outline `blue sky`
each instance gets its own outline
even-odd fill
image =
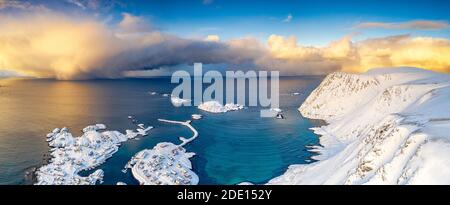
[[[252,36],[257,38],[266,39],[270,34],[286,35],[295,35],[300,43],[314,45],[325,44],[339,37],[356,32],[361,34],[356,38],[382,37],[380,36],[403,34],[423,35],[435,37],[450,37],[450,32],[447,28],[443,30],[389,29],[368,29],[363,31],[353,28],[357,24],[363,22],[402,22],[416,20],[429,20],[448,21],[450,17],[450,1],[400,0],[393,1],[371,0],[360,1],[348,0],[337,1],[333,0],[317,0],[257,1],[213,0],[206,4],[201,0],[188,1],[177,0],[173,1],[134,1],[123,7],[117,8],[115,12],[127,12],[146,17],[157,26],[168,32],[187,37],[197,37],[215,33],[224,39],[236,38],[244,36]],[[284,21],[289,14],[293,18],[288,22]]]
[[[119,22],[122,18],[121,14],[125,12],[145,18],[156,28],[165,32],[188,38],[199,38],[213,34],[218,35],[225,40],[249,36],[259,39],[263,41],[273,34],[286,36],[295,35],[299,43],[306,45],[324,45],[335,39],[349,34],[358,33],[354,39],[359,40],[369,38],[403,34],[411,34],[415,36],[424,36],[450,38],[450,29],[423,30],[419,29],[354,29],[355,24],[366,22],[378,22],[395,23],[419,20],[442,21],[450,21],[450,1],[446,0],[366,0],[362,1],[348,0],[286,0],[282,1],[268,0],[261,1],[251,0],[149,0],[136,0],[132,1],[110,0],[36,0],[27,2],[36,5],[41,4],[53,9],[71,13],[82,13],[99,16],[113,23]],[[290,14],[290,20],[286,20]]]

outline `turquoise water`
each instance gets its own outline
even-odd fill
[[[74,135],[79,135],[82,128],[90,124],[105,123],[109,129],[122,131],[136,127],[126,117],[131,114],[142,123],[156,127],[147,136],[138,140],[131,140],[124,143],[116,154],[100,167],[105,171],[104,184],[115,184],[120,181],[130,184],[137,184],[129,172],[125,174],[120,172],[128,160],[138,151],[151,148],[159,142],[166,141],[177,143],[180,136],[191,137],[191,132],[186,127],[158,122],[158,118],[181,120],[190,119],[191,114],[201,113],[205,118],[193,122],[193,126],[199,131],[200,135],[196,140],[186,146],[187,150],[197,154],[192,160],[194,171],[200,176],[200,184],[234,184],[244,181],[263,183],[283,173],[290,164],[309,163],[312,154],[305,149],[306,145],[318,144],[318,139],[308,128],[315,126],[315,122],[301,117],[297,109],[311,91],[320,83],[321,77],[291,77],[280,79],[280,108],[284,110],[286,119],[282,120],[258,117],[261,108],[251,107],[240,111],[221,114],[206,113],[194,107],[175,107],[170,103],[170,99],[161,95],[148,95],[149,90],[161,93],[170,93],[176,85],[170,84],[170,78],[75,81],[60,81],[41,79],[4,79],[0,81],[0,184],[28,184],[32,182],[24,177],[26,172],[45,163],[46,155],[49,149],[45,140],[45,135],[56,127],[68,127]],[[300,92],[301,95],[291,96],[292,92]]]

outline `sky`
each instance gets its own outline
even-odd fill
[[[189,37],[202,36],[213,33],[220,33],[224,39],[236,38],[242,36],[252,36],[266,38],[272,34],[285,35],[295,35],[299,38],[299,42],[312,45],[324,45],[338,36],[342,36],[352,32],[361,32],[361,38],[410,33],[420,35],[426,32],[410,29],[399,29],[395,31],[384,29],[375,30],[375,29],[362,31],[353,27],[359,23],[368,22],[403,22],[415,20],[422,20],[445,21],[450,19],[450,1],[406,1],[402,0],[394,1],[367,0],[363,1],[345,0],[338,1],[330,0],[319,0],[315,1],[307,0],[273,1],[251,1],[215,0],[205,5],[200,0],[193,3],[189,1],[159,1],[167,3],[156,4],[147,4],[139,8],[131,7],[133,11],[144,15],[148,13],[153,14],[153,19],[170,32]],[[425,33],[437,37],[450,37],[450,31],[434,30]]]
[[[0,0],[0,70],[15,72],[41,77],[54,77],[60,79],[78,79],[104,77],[118,77],[131,73],[168,75],[174,70],[189,66],[194,62],[202,62],[208,66],[254,69],[279,70],[284,75],[324,74],[335,71],[363,72],[373,67],[410,66],[450,73],[450,29],[448,24],[450,17],[450,1],[426,0],[399,0],[395,1],[369,0],[362,1],[344,0],[339,1],[331,0],[242,1],[230,0],[136,0],[132,1],[110,0]]]

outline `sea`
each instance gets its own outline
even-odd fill
[[[148,136],[125,142],[120,146],[119,151],[98,168],[103,169],[105,174],[103,185],[113,185],[120,181],[129,184],[138,184],[130,172],[124,173],[121,170],[134,154],[144,149],[150,149],[160,142],[180,143],[179,136],[189,137],[193,134],[187,127],[159,122],[159,118],[184,121],[190,119],[192,114],[200,114],[204,117],[191,123],[200,132],[197,139],[185,146],[187,151],[197,153],[192,159],[193,170],[200,178],[199,184],[218,184],[229,185],[247,182],[262,184],[284,173],[291,164],[306,164],[314,162],[310,157],[316,154],[308,151],[308,146],[318,145],[318,137],[309,129],[323,124],[323,122],[305,118],[298,112],[298,108],[306,98],[321,82],[324,76],[302,76],[298,77],[280,77],[280,106],[286,119],[260,118],[261,107],[248,106],[242,110],[218,114],[204,112],[193,106],[175,107],[167,96],[177,84],[172,84],[170,77],[116,79],[108,80],[62,81],[50,79],[16,78],[0,79],[0,184],[33,184],[33,170],[47,163],[49,151],[46,135],[55,128],[67,127],[74,136],[79,136],[83,127],[98,123],[106,124],[108,130],[117,130],[124,133],[126,129],[135,129],[138,122],[153,127]],[[96,169],[79,173],[86,176]],[[136,122],[129,121],[128,116],[133,116]]]

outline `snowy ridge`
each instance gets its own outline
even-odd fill
[[[271,180],[268,184],[450,184],[450,136],[450,76],[415,68],[396,68],[394,69],[375,69],[363,74],[356,74],[334,73],[327,76],[321,84],[307,99],[301,106],[299,110],[303,116],[327,121],[328,125],[318,128],[313,128],[315,133],[321,135],[320,140],[321,147],[314,147],[313,151],[321,153],[314,158],[320,161],[307,165],[291,165],[285,174]]]

